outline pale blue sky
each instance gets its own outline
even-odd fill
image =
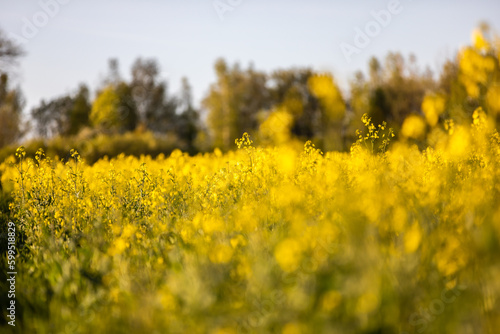
[[[106,71],[108,58],[119,58],[122,75],[127,79],[133,60],[139,56],[158,59],[162,69],[162,76],[169,82],[170,92],[176,93],[182,76],[188,77],[194,89],[195,102],[199,102],[214,79],[213,64],[217,57],[223,57],[230,63],[237,61],[245,68],[252,61],[257,69],[267,71],[294,66],[309,66],[317,70],[331,71],[344,90],[356,69],[366,70],[368,59],[374,55],[382,58],[390,51],[401,51],[406,57],[411,51],[415,54],[421,67],[428,66],[435,72],[447,57],[452,57],[460,47],[469,44],[471,32],[482,19],[489,22],[496,32],[500,32],[500,0],[462,1],[400,0],[401,12],[392,16],[391,21],[348,63],[339,46],[342,42],[354,44],[355,28],[364,29],[366,24],[373,19],[370,12],[386,9],[392,0],[361,1],[311,0],[220,0],[219,3],[233,3],[233,10],[225,12],[222,21],[213,6],[214,0],[64,0],[42,0],[30,1],[0,0],[0,27],[10,36],[27,36],[22,44],[28,55],[22,58],[17,74],[17,80],[27,100],[27,111],[43,99],[52,98],[75,90],[81,81],[95,89]],[[67,2],[58,6],[52,18],[44,14],[42,3]],[[26,31],[26,21],[39,24],[38,32]]]

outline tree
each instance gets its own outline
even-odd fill
[[[90,115],[90,121],[92,125],[104,131],[117,132],[123,132],[135,129],[137,122],[136,108],[133,102],[132,95],[132,90],[130,86],[123,82],[121,82],[115,86],[109,85],[99,93],[93,103]]]
[[[208,123],[213,139],[214,145],[226,149],[230,149],[234,144],[234,139],[238,138],[245,132],[256,132],[258,128],[258,112],[263,109],[269,108],[269,94],[266,87],[266,83],[267,79],[265,74],[254,70],[251,65],[246,71],[241,70],[240,66],[236,62],[231,69],[223,59],[218,59],[214,67],[218,81],[210,86],[209,92],[202,102],[203,108],[208,111]]]
[[[343,136],[344,136],[343,121],[346,107],[342,95],[331,74],[325,73],[327,74],[316,74],[310,77],[308,81],[308,86],[310,91],[319,101],[321,113],[321,132],[322,148],[325,150],[343,150]]]
[[[467,92],[465,87],[461,83],[459,79],[460,70],[458,63],[458,58],[448,60],[444,65],[438,81],[437,91],[446,97],[446,104],[443,118],[451,118],[460,123],[463,121],[470,122],[467,116],[471,115],[473,110],[475,110],[476,103],[467,98]]]
[[[123,81],[120,72],[118,59],[114,58],[110,58],[109,60],[108,58],[108,72],[105,77],[103,81],[103,85],[106,86],[112,85],[116,85],[122,81]]]
[[[292,128],[292,134],[303,139],[312,139],[317,134],[321,134],[321,111],[318,100],[311,92],[308,84],[309,80],[314,74],[312,70],[308,68],[292,68],[290,69],[280,70],[274,71],[271,75],[271,83],[270,92],[272,105],[284,107],[284,109],[291,113],[293,117]]]
[[[378,86],[381,84],[382,78],[382,69],[381,65],[379,61],[376,57],[372,57],[369,62],[369,75],[372,86]]]
[[[388,95],[386,90],[382,87],[376,87],[370,92],[369,97],[368,112],[369,116],[375,124],[381,124],[383,121],[390,122],[394,119],[393,114],[392,106],[390,104]]]
[[[67,134],[72,135],[76,134],[84,127],[90,125],[89,118],[91,109],[91,105],[89,99],[89,90],[85,84],[81,84],[76,95],[73,99],[73,105],[69,115],[69,126]]]
[[[346,104],[348,105],[345,122],[347,127],[344,139],[344,147],[350,147],[358,138],[355,136],[356,130],[363,128],[362,116],[369,111],[370,93],[370,83],[365,78],[365,77],[361,71],[357,71],[354,76],[354,77],[350,82],[350,99]]]
[[[222,59],[218,59],[215,64],[214,68],[217,76],[217,82],[211,85],[208,94],[202,102],[203,107],[208,111],[208,124],[212,134],[214,145],[228,150],[232,145],[232,140],[238,136],[236,125],[236,113],[237,103],[234,92],[231,86],[231,76],[226,62]]]
[[[90,104],[89,99],[89,92],[87,87],[82,83],[74,96],[68,95],[56,98],[47,102],[43,100],[39,106],[32,109],[31,115],[35,123],[35,130],[37,134],[43,137],[50,137],[58,135],[75,135],[84,127],[89,125]]]
[[[134,63],[132,67],[132,80],[130,84],[132,91],[132,98],[134,103],[137,108],[137,114],[139,122],[147,128],[155,132],[160,133],[174,130],[175,113],[178,105],[178,100],[174,97],[169,97],[167,93],[167,84],[163,81],[161,81],[159,76],[160,72],[159,66],[156,60],[152,59],[144,59],[138,58]]]
[[[31,114],[32,117],[35,122],[35,129],[37,134],[47,138],[64,134],[68,131],[69,121],[69,117],[73,104],[72,98],[69,96],[64,96],[48,101],[42,100],[40,105],[32,109]]]
[[[238,92],[240,101],[238,111],[238,117],[237,128],[240,135],[246,132],[250,133],[257,130],[259,123],[258,116],[260,111],[271,108],[270,93],[266,86],[268,78],[265,73],[255,70],[251,63],[246,71],[242,73],[242,80],[239,81]]]
[[[21,118],[21,114],[24,102],[20,92],[17,89],[11,90],[8,84],[8,75],[3,72],[0,76],[0,147],[10,144],[16,141],[23,133]]]
[[[23,55],[24,55],[24,51],[17,45],[6,37],[3,31],[0,30],[0,65],[1,71],[3,74],[10,65],[15,65],[18,59]]]
[[[359,114],[361,105],[367,108],[368,114],[375,124],[380,124],[385,121],[393,128],[399,129],[406,117],[413,113],[422,113],[421,108],[422,100],[428,90],[432,90],[436,85],[429,70],[419,72],[415,55],[410,55],[407,60],[399,53],[394,53],[390,52],[385,59],[384,65],[375,57],[371,58],[368,65],[369,75],[369,81],[359,81],[355,84],[351,84],[351,104]],[[358,120],[361,115],[357,115]]]
[[[13,89],[9,87],[9,74],[8,76],[9,67],[15,64],[17,60],[23,53],[22,49],[16,45],[10,40],[5,37],[3,32],[0,30],[0,147],[13,143],[21,137],[24,132],[24,125],[22,121],[22,110],[24,105],[24,101],[21,93],[19,89]]]
[[[135,130],[138,124],[138,120],[137,107],[133,98],[133,91],[131,85],[124,82],[120,82],[115,88],[115,92],[118,97],[118,115],[120,119],[120,131],[130,131]]]
[[[90,121],[93,126],[109,130],[116,130],[120,127],[119,102],[120,104],[119,97],[113,86],[108,86],[102,91],[98,94],[92,106],[90,117]]]
[[[178,137],[181,141],[185,142],[189,151],[194,152],[194,145],[199,129],[199,112],[193,107],[192,100],[192,93],[190,85],[187,78],[182,78],[180,100],[179,105],[180,113],[176,122],[176,132]]]

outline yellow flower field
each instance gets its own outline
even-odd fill
[[[14,200],[10,208],[18,231],[17,284],[18,322],[15,331],[25,333],[211,333],[496,333],[500,325],[500,136],[492,129],[485,114],[477,110],[469,126],[451,126],[433,147],[422,151],[405,140],[389,144],[392,133],[363,119],[368,128],[349,153],[321,152],[308,142],[300,149],[293,146],[255,147],[247,135],[236,141],[239,149],[228,153],[215,152],[191,157],[177,150],[170,157],[125,157],[101,160],[89,166],[74,151],[67,163],[45,158],[41,151],[31,159],[22,150],[0,166],[4,191],[13,191]]]

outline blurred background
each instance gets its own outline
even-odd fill
[[[226,150],[234,148],[234,140],[247,131],[261,144],[278,144],[284,141],[311,139],[324,150],[347,150],[356,138],[355,129],[362,127],[361,116],[366,111],[376,124],[385,121],[399,133],[408,115],[420,116],[426,129],[418,131],[417,121],[404,132],[419,144],[426,141],[433,128],[448,118],[467,118],[486,98],[490,87],[498,86],[498,40],[500,3],[492,0],[470,1],[354,1],[348,2],[319,0],[303,1],[222,0],[160,1],[112,1],[46,0],[14,2],[2,0],[0,4],[0,69],[2,73],[0,125],[0,160],[22,142],[28,148],[37,146],[58,154],[76,146],[90,162],[105,155],[149,153],[153,155],[179,148],[192,154],[217,147]],[[461,61],[475,61],[470,72],[477,73],[482,61],[473,55],[492,60],[494,65],[484,64],[485,78],[463,79],[467,68]],[[437,116],[427,116],[421,105],[427,95],[433,111]],[[476,52],[465,57],[463,51],[468,48]]]

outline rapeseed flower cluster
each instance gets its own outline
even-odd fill
[[[69,333],[327,333],[474,332],[493,333],[500,325],[500,294],[498,253],[500,249],[500,137],[480,108],[474,115],[470,126],[450,124],[435,145],[422,151],[406,140],[389,145],[394,133],[384,125],[374,126],[366,115],[363,120],[367,128],[349,153],[322,152],[309,142],[299,151],[293,146],[255,147],[247,134],[235,142],[240,149],[223,154],[219,150],[191,157],[179,151],[158,158],[122,156],[88,165],[74,151],[67,162],[49,159],[40,150],[33,160],[21,149],[0,167],[4,189],[13,193],[11,208],[22,245],[18,268],[18,302],[23,306],[19,330],[26,332]],[[432,125],[441,111],[439,97],[429,97],[425,121]],[[409,136],[418,136],[418,126],[413,124],[404,132]]]

